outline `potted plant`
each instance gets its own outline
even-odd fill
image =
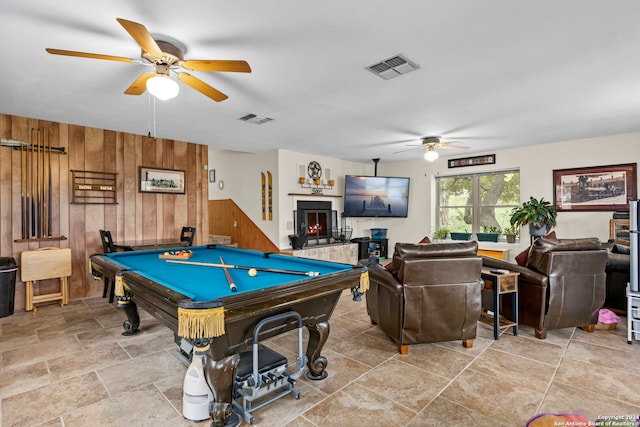
[[[446,227],[441,227],[436,229],[433,236],[434,240],[444,240],[448,238],[450,233],[450,230]]]
[[[469,233],[466,229],[464,232],[458,231],[451,231],[450,234],[452,240],[470,240],[471,238],[471,233]]]
[[[520,231],[520,226],[514,225],[515,226],[510,226],[505,229],[504,232],[506,239],[507,243],[515,243]]]
[[[557,213],[557,208],[543,198],[539,200],[531,196],[528,202],[523,202],[521,207],[514,208],[511,213],[510,222],[511,226],[520,226],[529,225],[529,233],[533,236],[539,237],[546,235],[548,231],[556,225]]]
[[[476,233],[478,241],[498,242],[499,237],[502,232],[500,227],[494,226],[489,226],[485,225],[482,226],[483,232],[478,232]]]

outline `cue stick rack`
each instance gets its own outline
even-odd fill
[[[41,241],[56,240],[66,240],[64,236],[56,237],[52,235],[52,203],[53,187],[51,162],[52,154],[66,154],[64,147],[52,147],[51,142],[52,129],[48,128],[41,129],[30,128],[30,142],[12,141],[13,150],[20,150],[21,174],[21,239],[14,240],[17,242]]]

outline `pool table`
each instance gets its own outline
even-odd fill
[[[307,377],[311,379],[325,379],[327,360],[320,353],[329,335],[329,319],[344,289],[351,289],[355,296],[359,295],[361,275],[366,272],[366,267],[241,249],[225,246],[207,245],[191,247],[191,258],[178,262],[160,258],[166,254],[166,250],[150,250],[91,255],[92,268],[109,278],[122,280],[125,295],[119,299],[128,319],[124,323],[125,335],[138,333],[140,323],[137,307],[141,307],[174,331],[177,344],[182,340],[178,337],[178,307],[181,301],[205,302],[218,299],[224,306],[224,335],[212,338],[209,352],[211,376],[218,378],[212,380],[215,396],[231,398],[229,387],[233,387],[233,378],[220,378],[228,376],[239,353],[251,344],[254,326],[262,319],[289,311],[298,312],[310,334],[306,352],[308,372]],[[260,333],[260,340],[283,333],[296,327],[295,322],[290,320]],[[224,264],[241,267],[226,269],[237,288],[233,293],[223,268],[201,264],[220,264],[222,257]],[[257,268],[255,276],[249,275],[248,267]],[[215,390],[217,384],[223,389]]]

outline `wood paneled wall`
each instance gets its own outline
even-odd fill
[[[91,254],[103,252],[98,229],[111,230],[114,240],[127,240],[177,237],[184,225],[197,227],[196,244],[206,244],[208,240],[208,186],[207,177],[208,147],[203,145],[60,123],[0,114],[0,138],[28,141],[31,128],[50,128],[52,147],[65,147],[67,155],[52,155],[52,179],[53,185],[52,208],[52,230],[54,236],[66,236],[67,240],[19,243],[14,241],[21,238],[21,152],[8,147],[0,147],[0,256],[13,257],[19,262],[21,252],[48,246],[72,248],[73,273],[70,283],[70,299],[101,295],[103,282],[92,277],[88,259]],[[117,204],[71,204],[71,169],[117,173]],[[139,166],[186,170],[186,190],[184,195],[139,193],[138,170]],[[17,282],[15,310],[24,309],[24,284]],[[58,283],[42,281],[36,288],[36,294],[52,292]]]
[[[221,200],[208,200],[209,226],[209,230],[210,234],[230,236],[233,242],[238,244],[238,247],[266,252],[273,252],[278,253],[279,249],[245,213],[236,203],[229,199]]]

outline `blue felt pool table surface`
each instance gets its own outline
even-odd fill
[[[169,262],[159,257],[172,249],[162,249],[127,252],[118,252],[104,255],[124,269],[136,272],[157,283],[178,292],[195,301],[207,301],[233,295],[286,285],[310,279],[310,276],[260,271],[253,277],[249,276],[248,271],[243,269],[227,269],[237,288],[237,292],[232,292],[227,279],[222,268]],[[208,245],[187,248],[192,251],[192,257],[183,261],[191,262],[221,264],[220,257],[224,259],[224,264],[250,267],[289,270],[301,272],[317,272],[321,276],[352,270],[354,266],[350,265],[277,254],[266,254],[262,252],[223,246]]]

